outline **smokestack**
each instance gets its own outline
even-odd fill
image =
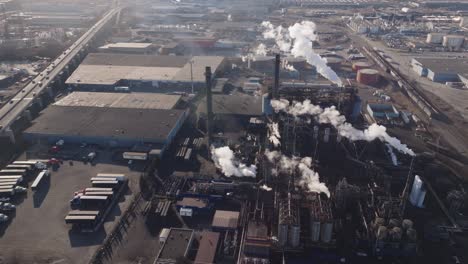
[[[276,53],[275,62],[274,81],[274,85],[272,93],[272,98],[276,100],[280,99],[279,98],[278,89],[279,91],[279,83],[280,65],[280,55]]]
[[[206,83],[206,89],[207,117],[207,127],[208,141],[208,145],[211,146],[212,140],[212,123],[213,119],[212,100],[212,93],[211,89],[212,83],[211,84],[212,78],[211,67],[206,67],[205,71]]]

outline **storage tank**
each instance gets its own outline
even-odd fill
[[[321,226],[321,241],[324,243],[328,243],[331,241],[333,228],[333,224],[331,223],[323,223]]]
[[[392,236],[392,240],[395,241],[400,241],[402,237],[402,232],[401,228],[397,227],[393,227],[395,228],[392,228],[391,232]]]
[[[422,181],[418,175],[415,175],[415,177],[412,188],[409,198],[411,205],[421,208],[425,207],[423,206],[426,193],[426,189],[424,186]]]
[[[342,59],[338,57],[326,57],[327,64],[330,68],[335,69],[335,70],[340,68],[342,63],[343,63],[343,59]]]
[[[426,43],[431,44],[442,44],[444,35],[446,35],[443,33],[430,33],[427,35],[426,42]]]
[[[377,83],[378,83],[380,76],[379,72],[377,70],[371,69],[361,69],[363,70],[359,70],[357,76],[357,81],[362,84],[369,85],[373,85]]]
[[[408,240],[413,242],[417,240],[417,233],[415,229],[411,228],[410,228],[406,231],[406,235]]]
[[[402,227],[404,231],[405,229],[405,231],[413,227],[413,222],[409,219],[404,219],[402,222]]]
[[[280,246],[285,246],[287,244],[288,236],[288,225],[284,224],[279,224],[278,229],[278,241]]]
[[[314,242],[318,242],[320,238],[321,227],[321,223],[318,221],[312,221],[311,228],[311,240]]]
[[[384,226],[380,226],[377,231],[377,232],[376,236],[377,240],[385,240],[387,237],[388,232],[386,227]]]
[[[354,64],[353,62],[352,69],[357,72],[358,71],[362,69],[366,69],[371,68],[372,65],[370,63],[366,62],[355,62]]]
[[[329,142],[330,132],[330,128],[325,128],[324,133],[325,131],[324,136],[324,141],[325,143]]]
[[[298,225],[291,225],[289,229],[288,238],[289,245],[294,248],[299,246],[300,242],[300,226]]]
[[[398,219],[393,218],[389,220],[389,228],[398,227],[400,227],[401,223]]]
[[[314,139],[317,139],[318,138],[318,134],[319,128],[318,126],[314,126],[313,129],[313,135]]]
[[[464,36],[454,35],[448,35],[443,37],[443,46],[452,49],[460,49],[462,46],[464,42]]]

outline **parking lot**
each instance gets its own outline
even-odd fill
[[[80,161],[65,161],[55,170],[51,170],[50,180],[46,182],[34,193],[29,187],[26,194],[17,195],[13,203],[17,205],[16,213],[11,216],[11,220],[0,227],[0,263],[87,263],[96,250],[100,246],[129,204],[133,195],[139,191],[139,178],[142,172],[131,170],[122,162],[116,163],[113,158],[113,153],[99,150],[99,154],[93,164]],[[91,186],[90,179],[98,173],[123,173],[129,178],[129,188],[107,218],[102,229],[94,233],[79,233],[75,231],[71,231],[71,227],[65,223],[64,218],[70,209],[69,202],[75,191]],[[35,176],[28,179],[30,185]]]

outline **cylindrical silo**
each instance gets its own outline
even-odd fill
[[[322,223],[321,226],[321,241],[324,243],[328,243],[330,242],[332,238],[333,224],[329,222],[325,223]]]
[[[429,33],[427,36],[426,43],[433,44],[442,44],[444,35],[446,34],[442,33]]]
[[[452,35],[448,35],[443,37],[443,46],[448,48],[455,49],[460,49],[464,42],[464,36]]]
[[[402,237],[402,232],[401,228],[397,227],[393,227],[395,228],[392,228],[391,233],[393,242],[394,241],[400,241]]]
[[[319,128],[318,126],[314,126],[313,129],[313,138],[316,139],[318,138],[318,134]]]
[[[380,226],[377,230],[376,239],[379,240],[385,240],[387,237],[388,232],[386,227],[384,226]]]
[[[361,69],[363,70],[359,70],[357,76],[357,81],[362,84],[369,85],[373,85],[377,83],[378,83],[380,76],[379,72],[377,70],[371,69]]]
[[[318,242],[320,238],[321,227],[321,223],[319,221],[313,220],[311,222],[311,240],[314,242]]]
[[[413,227],[413,222],[409,219],[404,219],[402,222],[402,227],[404,231],[405,229],[405,231]]]
[[[354,71],[358,71],[362,69],[367,69],[371,67],[372,66],[371,64],[367,62],[364,62],[360,61],[362,62],[357,62],[353,63],[352,68]]]
[[[406,234],[408,241],[415,242],[417,239],[417,233],[415,229],[411,228],[409,228],[406,232]]]
[[[278,227],[278,242],[280,246],[284,246],[287,244],[288,236],[288,225],[286,224],[279,224]]]
[[[288,239],[289,245],[294,248],[299,246],[300,242],[300,226],[298,225],[291,225],[289,228]]]
[[[396,219],[397,218],[393,218],[389,220],[389,222],[388,227],[391,228],[396,227],[400,227],[401,223],[400,220]]]
[[[330,128],[325,128],[324,133],[324,141],[325,143],[329,142],[330,132]]]
[[[335,70],[339,69],[341,66],[344,60],[338,57],[326,57],[327,65],[331,68]]]

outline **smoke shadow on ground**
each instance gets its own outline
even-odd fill
[[[68,234],[71,247],[83,247],[102,244],[107,235],[106,231],[102,226],[99,230],[93,233],[82,233],[77,230],[71,229],[70,229]]]

